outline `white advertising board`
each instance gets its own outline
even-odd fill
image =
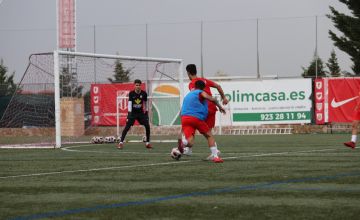
[[[225,94],[229,100],[229,105],[232,125],[246,125],[269,124],[286,124],[311,123],[311,79],[277,79],[275,80],[264,80],[242,81],[223,81],[219,83],[223,89]],[[228,123],[221,122],[221,118],[218,117],[217,124],[227,125]],[[213,95],[219,95],[216,89],[212,89]]]

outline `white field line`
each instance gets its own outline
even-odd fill
[[[329,148],[327,149],[314,150],[306,151],[302,151],[290,152],[292,151],[287,152],[269,153],[263,153],[252,155],[248,153],[233,152],[229,152],[221,153],[223,156],[227,154],[227,155],[236,154],[245,154],[241,156],[231,157],[225,157],[222,159],[235,159],[245,157],[256,157],[261,156],[276,155],[280,155],[292,153],[307,153],[311,152],[335,150],[337,150],[333,148]],[[88,144],[90,145],[82,145],[66,147],[61,148],[61,150],[63,150],[73,152],[77,152],[81,153],[84,152],[95,153],[114,154],[114,152],[99,151],[83,150],[75,150],[71,148],[78,148],[86,146],[95,146],[92,144]],[[148,154],[155,155],[162,155],[165,153],[156,153],[150,152],[152,153],[146,152],[135,152],[118,150],[119,153],[124,154],[145,154],[150,155]],[[191,154],[196,155],[200,155],[205,153],[194,153],[194,152]]]
[[[315,150],[301,151],[296,151],[292,152],[290,151],[286,152],[268,153],[263,153],[251,155],[245,155],[241,156],[231,157],[221,158],[224,159],[228,159],[226,160],[242,158],[247,157],[257,157],[270,156],[277,155],[294,154],[310,153],[317,152],[332,151],[337,150],[341,150],[346,148],[328,148],[326,149]]]
[[[27,174],[10,176],[6,176],[0,177],[0,179],[14,178],[21,177],[41,176],[51,175],[68,173],[72,173],[89,172],[97,171],[108,170],[123,169],[128,168],[147,167],[156,166],[169,165],[179,163],[183,163],[192,162],[190,161],[172,161],[174,162],[156,163],[152,164],[134,165],[128,165],[116,167],[95,168],[91,169],[76,170],[64,171],[51,172],[43,173]]]
[[[178,161],[159,163],[146,164],[138,165],[129,165],[114,167],[97,168],[89,169],[74,170],[64,171],[49,172],[43,173],[39,173],[27,174],[8,176],[4,176],[0,177],[0,179],[4,179],[15,178],[24,177],[43,176],[60,174],[71,173],[92,172],[96,171],[111,170],[123,169],[130,168],[146,167],[161,166],[172,165],[181,163],[200,162],[197,160],[190,160],[186,161]],[[295,151],[291,152],[291,151],[272,153],[263,153],[251,155],[247,155],[232,157],[225,157],[221,159],[228,160],[241,158],[252,157],[259,157],[277,155],[295,154],[319,152],[329,151],[333,151],[338,150],[344,148],[328,148],[326,149],[315,150],[301,151]]]
[[[94,146],[93,144],[89,145],[82,145],[66,147],[59,148],[62,150],[71,152],[84,153],[84,152],[89,153],[110,154],[115,154],[117,153],[107,151],[89,150],[77,150],[72,148],[78,148],[86,146]],[[117,150],[118,153],[123,154],[136,154],[143,155],[141,154],[152,155],[164,155],[164,153],[145,152],[136,152],[120,150]],[[246,153],[232,152],[225,152],[227,153],[223,153],[220,155],[231,154],[244,154]],[[192,155],[201,155],[205,153],[194,153],[193,151]],[[114,149],[116,148],[115,146]]]
[[[0,145],[0,149],[52,149],[56,148],[54,144],[55,143],[45,143],[41,144],[35,143],[31,143],[33,144],[10,144]],[[177,140],[153,140],[150,142],[155,143],[177,143]],[[82,144],[89,143],[89,141],[80,141],[76,142],[65,142],[65,144]],[[141,140],[128,140],[124,142],[127,143],[143,143],[143,141]],[[90,146],[88,145],[81,145],[84,146]],[[93,146],[94,146],[94,144],[90,144]],[[103,143],[106,144],[110,144],[108,143]]]
[[[108,154],[117,154],[113,152],[100,151],[94,150],[76,150],[71,148],[75,148],[87,146],[94,146],[93,144],[89,145],[82,145],[78,146],[64,147],[60,148],[61,150],[73,152],[79,152],[81,153],[86,152],[91,153]],[[119,153],[124,154],[140,154],[138,155],[145,154],[157,155],[161,155],[164,153],[156,153],[150,152],[152,153],[146,152],[132,152],[120,150],[118,150]],[[116,147],[114,144],[114,149],[116,149]],[[169,154],[170,156],[170,153]]]

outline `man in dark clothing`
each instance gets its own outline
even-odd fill
[[[121,136],[120,141],[117,147],[119,149],[123,149],[124,145],[124,143],[123,142],[129,129],[132,127],[136,119],[141,125],[145,126],[146,132],[146,137],[145,144],[146,148],[151,149],[152,149],[152,147],[150,143],[150,129],[148,113],[147,98],[148,95],[145,91],[141,90],[141,80],[137,79],[134,81],[134,85],[135,89],[128,94],[128,113],[126,125],[123,131]]]

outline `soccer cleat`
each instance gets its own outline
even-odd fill
[[[218,149],[217,155],[213,155],[211,154],[205,159],[211,161],[212,160],[216,157],[218,157],[221,153]]]
[[[192,154],[192,148],[189,147],[185,147],[184,150],[183,154],[187,156],[191,156]]]
[[[215,163],[223,163],[224,162],[222,158],[221,160],[221,158],[217,156],[215,157],[211,160]]]
[[[148,149],[152,149],[152,146],[148,141],[145,145],[146,148]]]
[[[119,150],[123,149],[124,145],[123,142],[119,142],[118,146],[117,144],[117,149],[121,149]]]
[[[351,142],[345,142],[344,144],[345,146],[350,148],[355,149],[356,145],[355,142],[349,141]]]

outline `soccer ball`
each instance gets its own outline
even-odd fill
[[[143,136],[142,138],[142,142],[146,142],[146,136]]]
[[[117,139],[113,136],[108,136],[104,138],[104,142],[107,143],[114,143],[116,140]]]
[[[182,155],[178,148],[172,148],[170,155],[173,159],[178,160],[180,159]]]
[[[93,138],[92,136],[91,143],[96,144],[102,144],[104,141],[103,137],[99,136],[94,136]]]

